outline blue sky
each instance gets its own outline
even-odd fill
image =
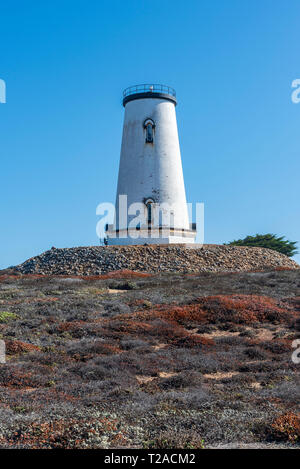
[[[7,87],[7,104],[0,104],[1,205],[0,268],[16,264],[49,248],[97,244],[95,209],[100,202],[114,202],[122,131],[123,109],[121,105],[122,89],[133,84],[154,82],[168,84],[176,89],[178,98],[177,115],[186,188],[188,202],[205,202],[205,243],[222,243],[251,234],[272,232],[294,240],[300,240],[299,195],[300,105],[291,102],[291,82],[300,76],[299,48],[300,38],[300,1],[266,0],[163,0],[57,1],[49,2],[31,1],[3,2],[1,7],[0,50],[0,78],[5,80]]]

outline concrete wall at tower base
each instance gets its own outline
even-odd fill
[[[174,236],[163,238],[153,238],[149,237],[145,238],[108,238],[108,245],[111,246],[142,245],[156,245],[163,244],[161,245],[172,244],[190,244],[195,242],[195,238],[180,237]]]
[[[107,238],[107,244],[110,246],[143,245],[148,244],[146,245],[187,244],[194,244],[197,232],[195,230],[174,229],[166,228],[155,228],[148,229],[143,227],[139,230],[133,229],[125,229],[116,231],[110,230],[106,232]]]

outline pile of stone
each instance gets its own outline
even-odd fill
[[[288,268],[299,268],[298,264],[286,256],[275,251],[263,248],[217,245],[192,246],[178,245],[147,245],[143,246],[102,246],[67,248],[59,249],[53,248],[38,256],[34,257],[15,267],[14,271],[24,274],[69,275],[82,275],[86,276],[97,275],[124,269],[133,271],[154,273],[161,272],[188,272],[192,273],[203,272],[224,272],[258,270],[263,270],[281,267]]]

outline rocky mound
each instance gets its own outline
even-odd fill
[[[69,275],[98,275],[113,271],[127,269],[140,272],[189,272],[193,273],[202,272],[224,272],[258,270],[262,270],[270,268],[299,268],[298,263],[275,251],[263,248],[217,245],[192,246],[176,245],[163,245],[157,246],[151,245],[149,246],[103,246],[68,248],[58,249],[54,248],[28,260],[13,269],[18,272],[24,274]]]

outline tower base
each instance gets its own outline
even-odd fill
[[[195,242],[196,234],[196,230],[176,229],[163,229],[154,229],[150,230],[146,229],[137,230],[133,229],[134,230],[126,229],[128,230],[107,231],[106,233],[107,245],[111,246],[120,245],[143,245],[147,244],[151,245],[164,244],[191,244]]]

